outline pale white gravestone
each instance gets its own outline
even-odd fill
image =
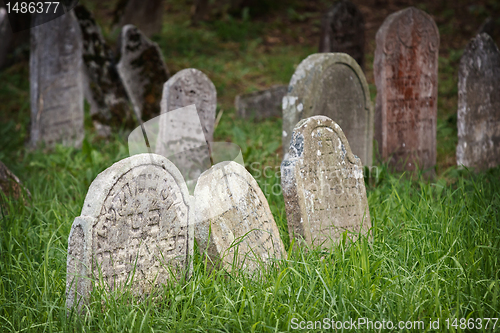
[[[74,306],[81,307],[95,286],[108,290],[119,290],[125,286],[129,286],[134,294],[140,296],[151,292],[159,286],[189,273],[192,265],[190,257],[193,253],[194,231],[192,222],[194,218],[192,201],[181,174],[173,164],[164,157],[153,154],[143,154],[130,157],[118,162],[100,174],[92,183],[87,194],[80,216],[74,219],[68,242],[66,297],[68,309]]]
[[[256,181],[242,165],[234,162],[223,162],[214,166],[200,176],[194,192],[196,214],[195,235],[201,254],[206,253],[212,265],[229,270],[235,265],[251,273],[258,271],[262,265],[272,264],[272,260],[286,258],[286,252],[280,237],[279,232],[266,199]]]
[[[68,145],[80,146],[84,136],[83,123],[84,119],[83,98],[82,57],[82,40],[79,26],[74,14],[72,10],[64,15],[40,25],[31,28],[30,77],[31,116],[31,127],[30,146],[34,147],[43,142],[49,147],[57,143]],[[35,14],[32,18],[35,24],[42,17]]]
[[[374,115],[367,83],[362,70],[356,61],[349,55],[342,53],[321,53],[311,55],[300,63],[291,79],[288,90],[288,94],[283,98],[283,144],[284,154],[286,159],[294,126],[302,119],[317,115],[323,115],[329,117],[339,124],[343,130],[351,145],[353,153],[361,158],[363,165],[370,166],[372,162],[373,130]]]
[[[240,95],[237,95],[235,99],[235,106],[238,116],[245,118],[255,117],[255,119],[259,120],[271,117],[282,117],[282,101],[287,92],[288,86],[277,85],[268,89]]]
[[[370,217],[363,174],[363,167],[360,160],[352,154],[348,141],[339,126],[326,116],[315,116],[300,121],[294,129],[289,149],[288,158],[281,163],[282,185],[290,236],[314,246],[329,247],[342,239],[342,233],[347,232],[367,234],[371,226]]]
[[[458,126],[457,164],[481,171],[500,165],[500,52],[496,44],[488,34],[482,33],[469,42],[461,59],[459,70],[457,128]]]
[[[162,87],[165,81],[170,77],[160,49],[158,45],[143,35],[139,29],[132,25],[127,25],[122,28],[119,40],[120,58],[117,68],[119,74],[125,87],[127,93],[133,105],[136,116],[144,121],[146,121],[160,114],[160,103],[162,96]]]

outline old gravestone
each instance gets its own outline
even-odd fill
[[[375,118],[375,138],[378,143],[378,152],[383,160],[389,160],[389,165],[399,171],[413,171],[418,167],[423,170],[431,168],[436,164],[436,126],[437,104],[437,80],[439,35],[436,25],[431,17],[421,10],[411,7],[389,15],[376,34],[376,47],[374,65],[374,73],[377,92]]]
[[[163,157],[155,154],[143,154],[132,156],[115,164],[97,176],[89,188],[81,213],[73,222],[68,242],[66,295],[68,308],[75,306],[81,307],[95,286],[113,291],[130,285],[132,293],[138,296],[153,292],[154,288],[173,279],[179,279],[191,269],[190,257],[193,253],[193,206],[182,176],[172,163]]]
[[[83,56],[85,83],[85,97],[88,101],[90,105],[90,112],[97,128],[107,127],[111,126],[118,127],[123,124],[130,126],[134,125],[134,119],[128,104],[126,92],[115,66],[113,52],[104,39],[100,28],[95,21],[91,13],[82,5],[78,5],[74,8],[74,12],[78,20],[82,34],[83,42]]]
[[[338,2],[327,12],[323,18],[322,23],[319,52],[339,52],[346,53],[356,60],[362,69],[364,69],[364,48],[365,36],[364,19],[362,14],[356,6],[351,1],[343,0]]]
[[[322,116],[313,116],[299,122],[294,129],[292,140],[289,147],[289,157],[281,163],[282,185],[290,237],[304,240],[310,245],[328,247],[337,242],[345,231],[366,234],[371,227],[370,217],[363,175],[363,167],[359,158],[355,157],[351,151],[349,144],[340,127],[328,117]]]
[[[127,25],[122,28],[119,42],[120,58],[117,68],[128,95],[132,103],[137,117],[146,121],[160,114],[160,102],[162,94],[162,87],[164,83],[169,77],[168,70],[163,59],[159,46],[143,35],[137,28],[132,25]]]
[[[459,68],[457,125],[458,129],[457,164],[481,170],[485,170],[500,165],[500,52],[497,46],[488,34],[483,33],[476,36],[467,46],[461,59]]]
[[[271,117],[281,117],[282,113],[282,98],[286,95],[288,87],[277,85],[265,90],[253,92],[247,94],[237,95],[235,99],[235,106],[238,116],[244,118],[255,117],[255,119],[259,120]]]
[[[284,154],[286,159],[293,129],[296,124],[302,119],[316,115],[324,115],[336,121],[343,130],[350,143],[353,153],[361,158],[363,165],[372,165],[373,125],[373,112],[367,82],[361,69],[355,60],[347,54],[339,53],[321,53],[311,55],[300,63],[290,81],[288,93],[283,99],[283,144]]]
[[[212,264],[230,270],[233,263],[249,272],[254,272],[258,270],[261,264],[269,264],[274,259],[281,259],[285,257],[286,253],[275,222],[266,199],[255,180],[243,166],[235,162],[223,162],[216,165],[201,175],[194,192],[195,200],[196,217],[195,234],[201,253],[206,252]]]
[[[31,127],[30,146],[35,147],[42,141],[48,146],[52,146],[56,143],[79,146],[84,138],[83,121],[84,117],[83,102],[82,63],[82,44],[79,26],[74,14],[71,10],[70,12],[43,24],[31,28],[30,79],[31,117]],[[41,16],[35,15],[32,19],[36,22]]]

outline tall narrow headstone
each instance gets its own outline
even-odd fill
[[[290,237],[304,240],[308,244],[316,246],[328,247],[342,239],[344,232],[360,233],[366,234],[371,227],[370,217],[363,175],[363,166],[359,158],[353,155],[348,142],[341,129],[334,121],[324,116],[315,116],[300,121],[294,129],[288,157],[281,165],[282,185]]]
[[[361,158],[363,165],[372,165],[373,127],[373,109],[366,79],[360,67],[354,59],[345,53],[321,53],[311,55],[300,63],[291,79],[288,90],[288,94],[283,98],[283,144],[284,154],[286,159],[293,129],[296,124],[302,119],[317,115],[323,115],[329,117],[339,124],[343,130],[350,143],[353,153]]]
[[[129,287],[132,293],[139,297],[154,292],[155,288],[170,281],[178,279],[190,271],[192,264],[190,257],[193,253],[193,209],[192,202],[181,174],[173,164],[162,156],[151,154],[140,154],[124,159],[102,172],[92,183],[87,194],[81,213],[73,222],[68,242],[66,293],[68,309],[76,305],[80,309],[94,287],[113,290]]]
[[[348,54],[355,59],[362,69],[364,69],[364,52],[365,34],[364,19],[362,14],[356,6],[351,1],[343,0],[336,3],[325,15],[322,22],[322,26],[319,52],[340,52]]]
[[[378,31],[376,37],[376,47],[374,65],[374,73],[377,92],[375,118],[375,138],[378,143],[378,152],[383,160],[388,160],[391,167],[398,171],[413,171],[418,167],[422,170],[432,168],[436,162],[437,77],[438,63],[439,35],[436,25],[431,17],[421,10],[411,7],[389,15]]]
[[[235,99],[235,107],[238,115],[242,118],[248,118],[253,117],[258,120],[260,120],[271,117],[282,117],[282,98],[286,95],[288,87],[286,86],[277,85],[265,90],[258,91],[246,94],[237,95]]]
[[[30,146],[35,147],[42,141],[48,146],[52,146],[56,143],[79,146],[84,138],[83,122],[84,118],[83,101],[82,55],[82,42],[80,29],[74,13],[70,12],[43,24],[31,28],[30,78],[31,112],[31,127]],[[36,22],[42,16],[35,15],[32,19]]]
[[[201,175],[195,190],[195,205],[196,213],[195,236],[201,252],[207,254],[212,264],[230,270],[233,263],[238,267],[242,267],[249,272],[256,272],[261,265],[271,263],[273,259],[281,259],[287,256],[279,232],[265,197],[255,180],[243,166],[235,162],[223,162],[216,165]]]
[[[117,66],[118,71],[129,97],[133,105],[136,116],[144,121],[146,121],[160,114],[160,104],[163,84],[167,81],[169,77],[168,70],[163,59],[159,46],[143,35],[140,30],[132,25],[127,25],[122,28],[119,42],[120,46],[120,60]]]
[[[478,35],[468,44],[460,61],[458,89],[458,105],[457,124],[458,130],[457,163],[480,171],[500,165],[500,52],[497,46],[488,34],[484,33]]]

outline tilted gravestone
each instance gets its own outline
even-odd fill
[[[233,263],[249,272],[256,272],[262,264],[270,264],[273,259],[281,259],[287,256],[279,232],[265,197],[255,180],[243,166],[235,162],[221,162],[202,174],[196,186],[194,195],[196,213],[195,236],[201,252],[207,254],[212,264],[230,270]]]
[[[365,34],[364,19],[362,14],[356,6],[351,1],[343,0],[336,3],[325,15],[322,22],[321,34],[319,52],[340,52],[348,54],[355,59],[362,69],[364,69],[364,52]]]
[[[83,42],[83,56],[85,80],[85,97],[88,101],[90,105],[90,113],[94,121],[100,124],[95,127],[102,126],[113,126],[118,127],[123,124],[130,126],[134,125],[134,119],[131,111],[128,105],[127,95],[115,66],[113,52],[104,39],[100,28],[95,21],[91,13],[82,5],[78,5],[74,8],[74,12],[78,20],[82,34]]]
[[[235,106],[238,116],[245,118],[255,117],[255,119],[260,120],[271,117],[282,117],[282,98],[286,95],[288,87],[286,86],[281,86],[277,85],[265,90],[235,96]]]
[[[192,202],[181,174],[173,164],[162,156],[151,154],[139,154],[116,163],[100,174],[92,183],[87,194],[81,213],[73,222],[68,242],[66,297],[68,309],[74,306],[81,307],[95,286],[108,290],[118,290],[126,285],[130,287],[133,294],[139,296],[152,292],[157,286],[182,277],[185,273],[189,274],[192,265],[190,257],[193,253],[193,209]]]
[[[376,37],[376,47],[374,65],[374,73],[377,92],[375,118],[375,138],[378,143],[379,158],[389,161],[390,166],[398,171],[414,171],[418,167],[422,170],[432,168],[436,162],[437,75],[438,63],[439,34],[436,25],[431,17],[421,10],[411,7],[389,15],[378,31]]]
[[[350,143],[353,153],[361,158],[363,165],[372,165],[373,127],[373,111],[368,86],[362,70],[353,58],[346,54],[340,53],[321,53],[311,55],[300,63],[291,79],[288,90],[288,94],[283,98],[283,144],[284,154],[286,159],[293,129],[296,124],[302,119],[317,115],[323,115],[329,117],[339,124],[343,130]]]
[[[291,143],[289,147],[289,157],[281,163],[282,185],[290,237],[304,240],[309,245],[328,247],[340,240],[344,231],[366,234],[371,227],[370,217],[363,175],[363,167],[360,160],[352,154],[349,144],[341,129],[334,121],[324,116],[315,116],[300,121],[294,129]]]
[[[489,35],[483,33],[476,36],[467,46],[460,62],[458,89],[458,104],[457,125],[458,129],[457,164],[480,170],[484,170],[500,165],[500,52],[497,46]]]
[[[30,76],[31,126],[30,146],[35,147],[42,141],[48,146],[52,146],[56,143],[79,146],[83,140],[84,135],[83,122],[84,118],[83,99],[82,56],[82,40],[79,26],[74,14],[71,10],[70,12],[43,24],[31,28]],[[43,16],[35,15],[32,19],[36,22]]]
[[[162,86],[169,77],[168,70],[163,59],[159,46],[143,35],[140,30],[132,25],[127,25],[122,28],[119,42],[120,58],[117,68],[128,95],[132,103],[137,117],[146,121],[160,114],[160,104],[162,93]]]

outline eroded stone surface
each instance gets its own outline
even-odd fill
[[[134,110],[138,118],[146,121],[160,114],[160,103],[162,96],[162,88],[164,83],[168,80],[169,76],[168,70],[158,45],[143,35],[139,29],[132,25],[127,25],[122,28],[120,39],[120,60],[117,66],[118,71],[126,90],[128,96],[133,104]]]
[[[257,271],[261,263],[268,264],[274,259],[280,259],[287,256],[275,222],[266,199],[257,183],[243,166],[235,162],[223,162],[214,166],[209,170],[202,174],[196,186],[195,193],[196,219],[196,237],[201,253],[206,252],[213,265],[219,265],[230,270],[234,261],[238,267],[242,267],[250,273]]]
[[[340,52],[348,54],[355,59],[362,69],[364,68],[364,44],[365,40],[364,21],[362,14],[356,6],[351,1],[343,0],[336,3],[325,15],[323,19],[322,24],[319,52]]]
[[[282,185],[290,237],[304,240],[310,245],[328,247],[340,240],[344,231],[366,234],[371,227],[370,217],[363,175],[363,167],[360,160],[352,154],[349,144],[340,127],[330,119],[324,116],[315,116],[300,121],[294,129],[288,159],[284,160],[281,165]]]
[[[380,158],[388,160],[391,167],[398,171],[414,171],[418,167],[424,170],[434,167],[436,160],[436,127],[437,105],[437,82],[439,35],[436,25],[431,17],[421,10],[411,7],[389,15],[386,19],[376,35],[376,47],[374,65],[374,73],[377,92],[375,118],[375,138],[378,143]]]
[[[177,279],[190,270],[190,257],[193,252],[193,210],[187,188],[180,173],[171,162],[161,156],[153,154],[143,154],[130,157],[115,164],[97,176],[89,188],[80,217],[74,219],[68,242],[67,271],[67,307],[80,306],[94,287],[99,286],[107,290],[114,290],[129,285],[133,293],[139,296],[152,292],[154,288],[172,279]]]
[[[457,163],[480,171],[500,165],[500,52],[497,46],[489,35],[483,33],[476,36],[467,46],[461,59],[459,70],[457,127],[458,127]]]
[[[339,53],[312,54],[300,63],[290,81],[288,93],[283,99],[283,144],[284,154],[286,159],[294,126],[302,119],[316,115],[324,115],[336,121],[343,130],[351,145],[353,153],[361,158],[363,165],[371,165],[372,161],[373,129],[373,112],[367,82],[361,69],[355,60],[347,54]]]
[[[84,136],[83,122],[84,118],[83,99],[82,58],[82,40],[79,26],[73,12],[68,13],[46,23],[31,28],[30,78],[31,112],[31,127],[30,144],[33,148],[43,141],[49,147],[57,143],[80,146]],[[41,16],[34,15],[32,19],[36,25]]]
[[[255,119],[259,120],[271,117],[281,117],[282,113],[282,98],[286,95],[288,87],[286,86],[274,86],[269,89],[236,96],[235,101],[235,107],[239,116],[243,118],[255,117]]]

